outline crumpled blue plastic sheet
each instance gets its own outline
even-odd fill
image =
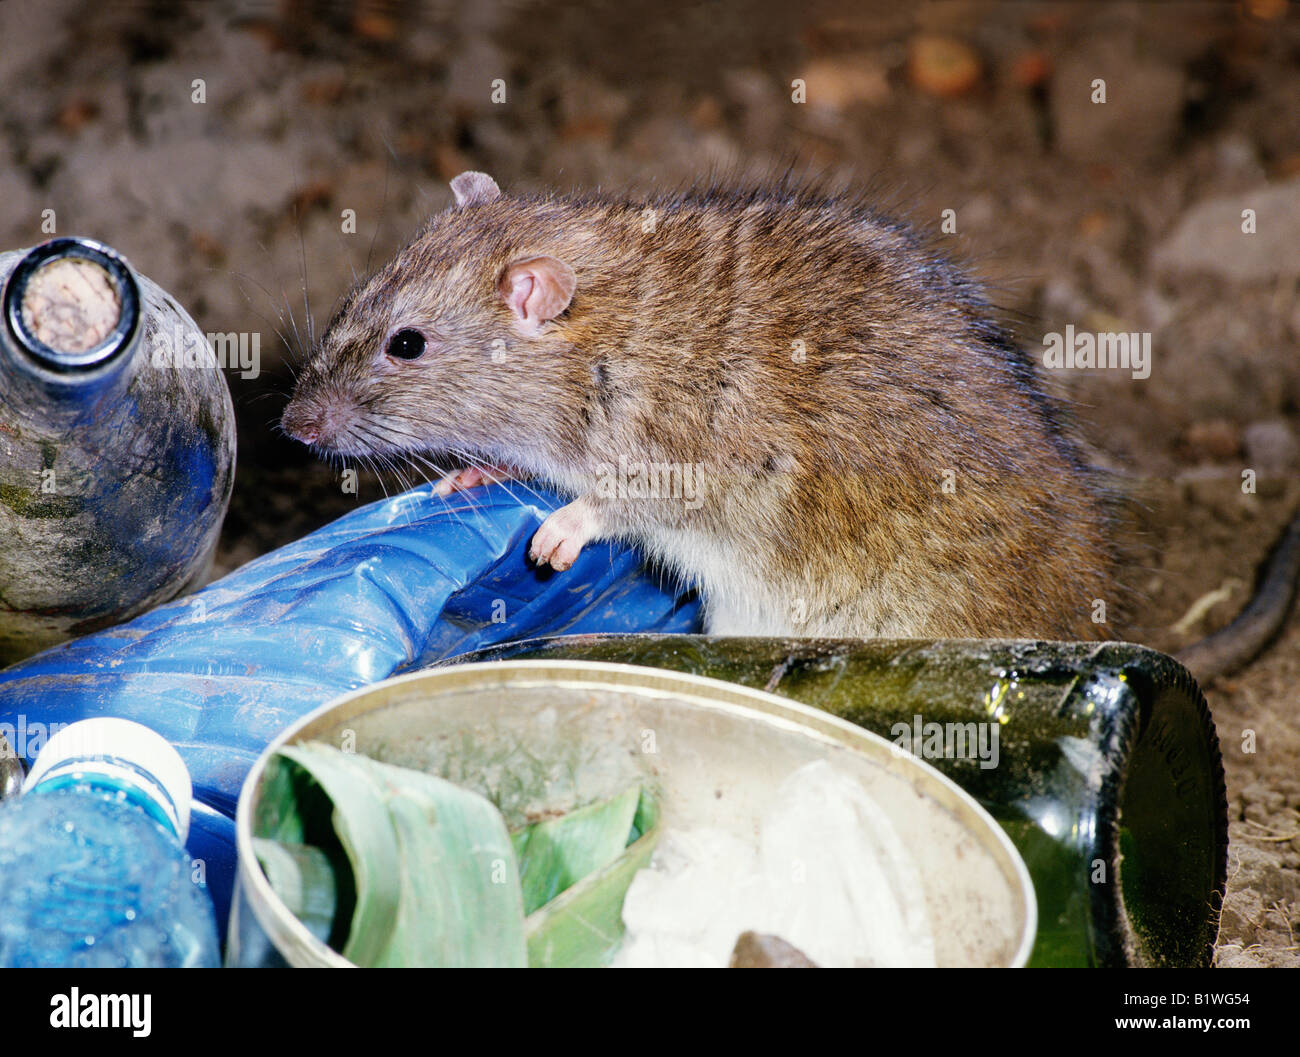
[[[224,935],[235,866],[233,817],[243,779],[264,747],[291,722],[344,692],[478,648],[540,635],[606,632],[698,632],[701,608],[693,595],[645,567],[638,551],[609,541],[589,544],[567,572],[540,570],[526,557],[531,535],[561,499],[515,483],[478,488],[444,500],[426,486],[365,506],[283,548],[264,555],[209,586],[120,626],[70,642],[0,671],[0,722],[19,734],[15,750],[24,754],[23,732],[97,716],[119,716],[143,723],[170,739],[186,761],[195,793],[188,851],[202,861]]]

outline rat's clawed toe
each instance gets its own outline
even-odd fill
[[[564,526],[557,524],[557,513],[548,518],[533,537],[530,549],[530,558],[540,566],[549,565],[557,571],[564,571],[571,567],[581,551],[584,541],[566,535]]]
[[[565,571],[573,565],[585,544],[599,533],[599,525],[595,513],[584,500],[578,499],[550,514],[532,538],[529,554],[530,558],[539,565],[549,565],[557,571]]]

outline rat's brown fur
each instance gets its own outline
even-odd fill
[[[633,202],[599,196],[503,196],[437,214],[394,260],[355,289],[327,329],[284,417],[285,427],[345,455],[452,449],[526,471],[574,497],[587,496],[607,536],[636,542],[703,590],[711,631],[814,635],[1098,637],[1093,600],[1106,598],[1111,561],[1102,493],[1066,438],[1029,362],[997,325],[978,287],[901,226],[848,199],[779,186],[745,192],[714,190]],[[497,285],[510,263],[539,254],[567,262],[578,280],[571,306],[533,338],[519,335]],[[609,497],[608,475],[620,459],[701,468],[699,501]],[[431,342],[421,359],[401,362],[384,354],[389,336],[403,328],[419,329]]]

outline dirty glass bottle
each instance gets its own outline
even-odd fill
[[[1195,680],[1175,659],[1133,644],[999,641],[879,641],[709,637],[701,635],[585,635],[542,638],[465,654],[447,663],[530,658],[617,662],[689,672],[774,692],[843,717],[905,747],[950,777],[981,803],[1007,832],[1027,864],[1037,893],[1039,927],[1030,966],[1202,966],[1210,963],[1227,876],[1227,802],[1221,751],[1212,718]]]
[[[58,238],[29,250],[0,254],[3,318],[0,322],[0,667],[59,641],[117,623],[197,585],[206,575],[233,484],[235,437],[231,398],[209,344],[188,314],[162,289],[138,273],[114,250],[86,239]]]

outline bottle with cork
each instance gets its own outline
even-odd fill
[[[0,323],[0,666],[71,637],[115,624],[202,583],[208,571],[233,484],[235,456],[234,416],[229,391],[203,334],[176,301],[109,247],[83,238],[57,238],[27,251],[0,253],[3,319]]]

